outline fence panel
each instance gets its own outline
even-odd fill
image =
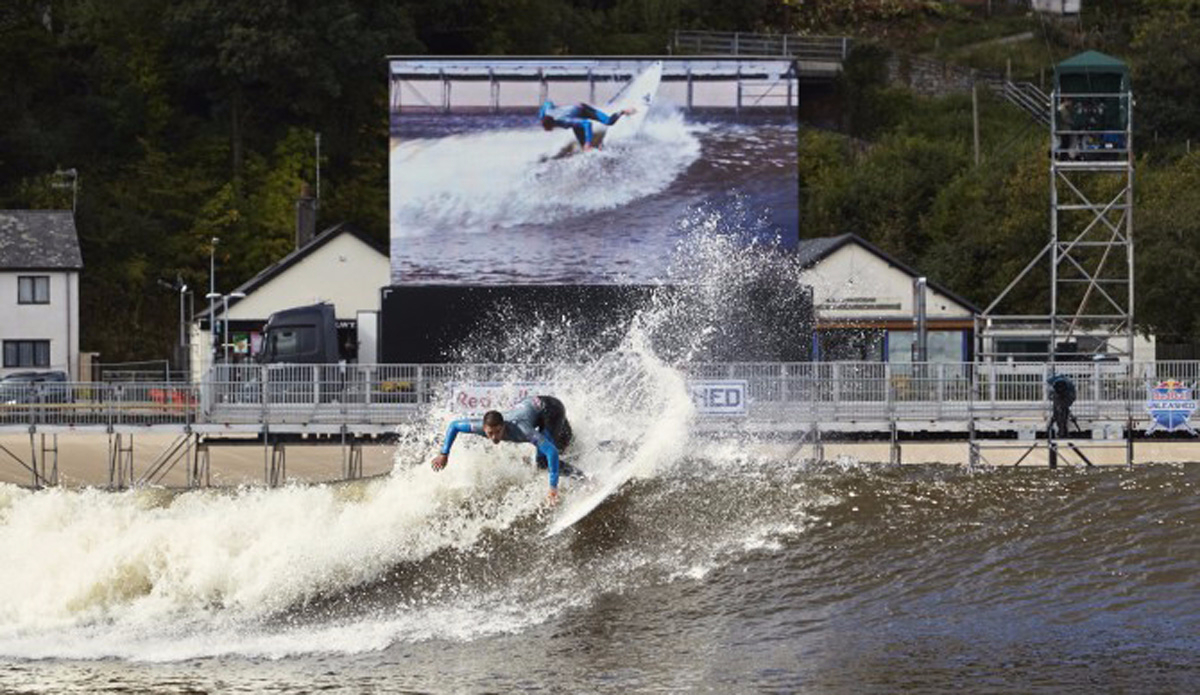
[[[545,365],[479,364],[431,365],[217,365],[202,383],[150,382],[23,383],[0,381],[0,425],[12,427],[198,424],[390,424],[405,421],[415,409],[444,401],[451,385],[469,383],[553,383],[558,369],[578,376],[578,369]],[[969,418],[1038,422],[1048,417],[1050,404],[1046,380],[1051,373],[1069,374],[1076,383],[1077,398],[1072,411],[1082,420],[1147,420],[1146,404],[1152,387],[1169,379],[1194,387],[1200,374],[1200,361],[1166,361],[1151,363],[1067,363],[923,364],[847,362],[825,363],[731,363],[687,365],[681,369],[689,380],[744,380],[747,384],[748,419],[784,419],[808,422],[942,420],[965,422]]]

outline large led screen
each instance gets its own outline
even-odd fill
[[[391,60],[390,179],[392,284],[403,285],[639,284],[661,281],[677,246],[696,233],[726,233],[791,245],[798,238],[796,82],[790,61],[718,59],[398,59]]]

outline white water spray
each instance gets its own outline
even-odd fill
[[[182,659],[229,653],[276,656],[299,652],[375,650],[397,641],[437,638],[462,639],[523,629],[583,603],[652,567],[664,577],[679,576],[676,557],[618,553],[606,561],[608,575],[583,576],[542,537],[546,475],[529,465],[529,447],[491,445],[480,438],[463,437],[446,470],[436,474],[427,466],[451,413],[435,407],[424,421],[402,429],[393,476],[351,484],[181,493],[48,490],[36,493],[0,485],[0,634],[0,655],[31,657]],[[732,321],[754,268],[772,267],[772,249],[742,246],[720,234],[697,234],[683,246],[663,294],[655,293],[625,327],[615,350],[588,352],[588,335],[572,335],[572,324],[547,319],[534,331],[524,324],[508,327],[503,353],[514,362],[532,353],[552,363],[553,393],[566,402],[582,457],[571,462],[593,472],[631,461],[642,480],[666,476],[687,454],[694,410],[679,363],[700,357],[723,338],[721,323]],[[369,610],[307,616],[307,609],[341,601],[353,609],[360,586],[365,591],[416,592]],[[509,576],[494,586],[457,570],[441,576],[438,557],[458,563],[500,563]],[[409,586],[393,576],[407,566],[437,578],[428,586]],[[510,549],[505,559],[492,559],[496,544]]]

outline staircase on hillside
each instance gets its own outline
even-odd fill
[[[987,86],[992,92],[1024,111],[1038,123],[1045,126],[1050,126],[1050,97],[1035,85],[1029,82],[1016,83],[1000,78],[985,78],[980,81]]]

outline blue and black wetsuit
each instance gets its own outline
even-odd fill
[[[593,130],[592,121],[596,121],[610,126],[616,123],[624,113],[617,112],[610,115],[603,112],[590,105],[582,103],[569,106],[557,106],[551,101],[545,101],[538,113],[544,127],[548,129],[555,127],[572,129],[581,147],[593,145]]]
[[[550,488],[557,488],[560,470],[566,468],[560,461],[560,452],[568,447],[573,438],[571,426],[565,415],[565,407],[560,400],[551,396],[535,396],[521,401],[511,410],[503,413],[503,441],[533,444],[538,449],[537,460],[539,467],[548,468]],[[449,424],[440,453],[448,455],[458,433],[468,433],[484,436],[483,418],[463,418]]]

